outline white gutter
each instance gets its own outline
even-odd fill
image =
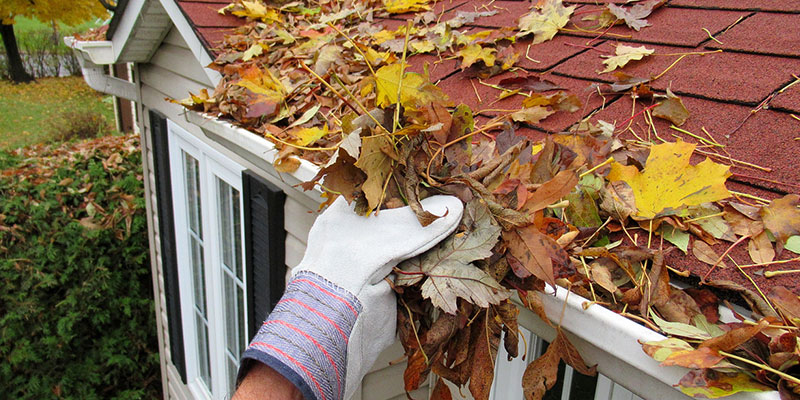
[[[640,342],[665,340],[666,337],[598,305],[593,305],[584,310],[582,306],[588,300],[559,287],[555,294],[552,287],[548,286],[545,293],[538,293],[543,302],[546,313],[553,323],[561,326],[589,365],[598,364],[598,372],[645,399],[689,399],[681,391],[674,387],[689,370],[681,367],[664,367],[643,352]],[[185,117],[188,122],[200,127],[207,137],[267,171],[292,184],[309,181],[318,173],[319,167],[305,160],[301,160],[298,170],[289,174],[280,174],[274,171],[273,164],[278,152],[273,143],[249,131],[208,115],[187,110]],[[519,324],[549,342],[555,338],[555,330],[532,312],[520,305]],[[724,398],[731,400],[780,400],[777,391],[754,393],[739,393]],[[731,314],[727,308],[721,307],[720,311],[724,315]]]
[[[135,84],[131,82],[111,76],[106,74],[104,66],[113,64],[115,60],[112,41],[79,41],[72,37],[64,37],[65,44],[72,49],[79,61],[84,79],[89,86],[98,91],[135,102],[139,102],[139,98]]]

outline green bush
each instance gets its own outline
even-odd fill
[[[0,277],[2,284],[0,295],[0,397],[20,399],[67,398],[82,399],[132,399],[161,397],[161,390],[143,190],[138,142],[134,136],[119,136],[72,143],[52,148],[40,146],[0,154]]]
[[[102,113],[96,110],[69,110],[61,113],[47,122],[50,127],[51,135],[55,140],[62,141],[67,141],[75,139],[89,139],[107,135],[111,133],[112,128],[108,121]]]

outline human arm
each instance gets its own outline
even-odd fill
[[[286,291],[245,352],[239,375],[244,380],[251,379],[249,372],[254,364],[264,363],[296,386],[308,400],[336,400],[350,397],[379,354],[394,341],[395,331],[396,300],[389,283],[385,279],[397,263],[426,251],[455,230],[463,212],[462,202],[454,197],[436,196],[422,201],[425,210],[441,217],[426,227],[421,226],[409,207],[381,211],[378,216],[366,218],[356,215],[343,199],[339,199],[317,219],[309,234],[307,250],[302,262],[294,270]]]

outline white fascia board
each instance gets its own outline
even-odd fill
[[[272,167],[278,155],[278,150],[273,143],[254,133],[208,115],[186,110],[185,117],[188,122],[199,127],[208,138],[227,148],[231,151],[278,178],[292,185],[310,181],[316,176],[321,168],[304,159],[300,159],[300,165],[296,171],[289,173],[279,173]],[[319,195],[323,192],[316,186],[313,191],[306,192],[307,196],[319,203]]]
[[[123,11],[122,17],[114,33],[111,42],[114,44],[112,45],[114,61],[108,64],[116,63],[125,47],[132,34],[140,15],[143,11],[145,4],[147,0],[129,0],[126,7]]]
[[[159,0],[169,16],[172,22],[178,30],[194,55],[203,67],[204,71],[212,83],[212,86],[216,86],[222,77],[218,72],[205,67],[213,62],[207,51],[192,27],[187,20],[175,0]]]

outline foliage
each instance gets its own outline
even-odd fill
[[[39,146],[0,153],[0,268],[4,288],[0,295],[0,355],[4,361],[0,367],[0,384],[9,398],[80,398],[84,399],[117,398],[154,398],[160,395],[160,374],[155,329],[140,156],[136,136],[105,138],[53,147]]]
[[[60,141],[66,141],[74,139],[90,139],[110,134],[110,127],[107,121],[101,113],[91,110],[85,111],[67,111],[52,120],[48,121],[54,138]]]
[[[710,160],[697,163],[695,144],[654,142],[619,138],[629,120],[616,125],[601,121],[586,121],[536,143],[518,129],[519,123],[532,124],[556,114],[574,112],[583,107],[578,97],[535,75],[508,73],[495,85],[477,81],[500,91],[497,97],[524,96],[520,110],[493,110],[491,119],[449,98],[427,78],[426,67],[409,64],[409,54],[436,53],[443,58],[460,59],[466,76],[486,77],[504,73],[521,57],[510,43],[532,33],[531,46],[552,38],[568,25],[574,7],[564,7],[560,0],[541,0],[521,19],[519,29],[458,31],[465,22],[494,12],[455,12],[450,19],[420,11],[411,22],[392,31],[371,26],[363,15],[387,16],[386,2],[327,2],[312,10],[293,4],[278,8],[239,0],[223,10],[253,20],[228,37],[212,67],[224,77],[212,95],[204,92],[179,102],[194,110],[220,115],[273,141],[280,151],[275,168],[292,172],[300,156],[322,166],[318,175],[302,187],[322,186],[330,200],[341,194],[365,217],[381,209],[409,205],[424,227],[438,217],[423,210],[419,199],[440,193],[457,196],[467,207],[457,232],[431,250],[395,268],[399,335],[406,352],[405,390],[415,391],[431,372],[459,386],[467,385],[474,399],[488,399],[500,338],[510,358],[518,356],[517,306],[507,299],[516,292],[525,306],[550,323],[538,295],[547,285],[571,292],[639,322],[674,339],[693,339],[678,349],[696,355],[668,361],[692,369],[682,382],[686,393],[706,396],[800,384],[794,366],[798,359],[795,323],[800,312],[796,297],[757,293],[733,282],[707,279],[733,247],[747,241],[754,267],[766,267],[800,230],[796,197],[750,205],[726,190],[728,167]],[[667,254],[677,248],[701,261],[711,263],[701,283],[739,293],[751,304],[751,322],[720,323],[719,300],[708,288],[683,290],[671,286]],[[659,78],[641,79],[617,73],[617,84],[591,86],[591,91],[626,94],[650,106],[644,110],[679,125],[690,116],[677,95],[653,93],[648,83]],[[561,333],[548,352],[528,366],[522,384],[527,398],[540,399],[553,384],[560,359],[582,372],[593,373]],[[604,27],[625,23],[639,29],[647,25],[645,18],[665,1],[653,0],[630,6],[608,6],[594,10]],[[611,70],[651,53],[651,49],[617,47],[617,56],[605,54]],[[766,344],[781,337],[791,344],[778,348]],[[752,355],[771,353],[777,356],[768,362]],[[724,160],[711,145],[702,150]],[[420,2],[397,1],[398,9]],[[720,371],[716,360],[737,372]],[[646,137],[654,131],[651,118]],[[777,250],[769,236],[778,237]]]
[[[23,17],[32,18],[42,22],[59,21],[67,25],[73,26],[95,18],[107,18],[107,12],[101,3],[95,0],[39,0],[34,3],[24,0],[4,0],[0,5],[0,14],[3,24],[14,23],[17,17]]]
[[[81,77],[64,77],[62,78],[43,78],[28,84],[13,84],[7,81],[0,81],[0,116],[0,148],[11,149],[35,143],[49,142],[62,135],[61,126],[65,115],[71,113],[95,116],[99,113],[102,117],[103,131],[113,128],[113,110],[110,96],[95,91],[87,86]],[[96,125],[93,131],[98,132]]]

